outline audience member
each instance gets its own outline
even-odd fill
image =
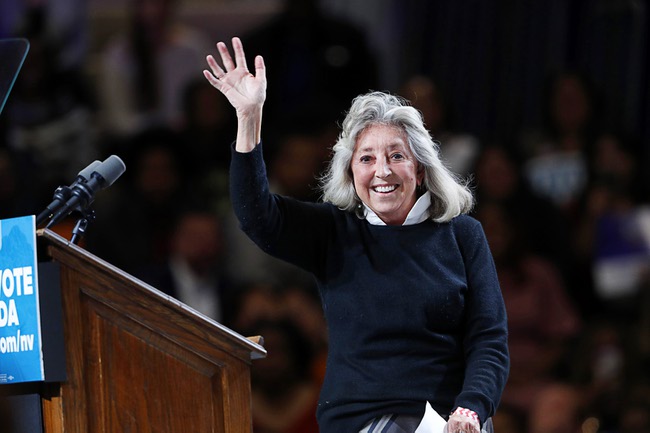
[[[246,335],[262,335],[268,354],[267,359],[255,363],[252,373],[253,407],[254,433],[311,433],[318,430],[314,414],[323,372],[324,357],[327,350],[327,334],[320,302],[313,287],[294,285],[271,286],[264,283],[248,284],[238,291],[231,306],[234,316],[231,322],[233,329]]]
[[[224,322],[224,309],[229,308],[231,287],[224,277],[221,262],[226,249],[223,243],[222,229],[216,215],[206,210],[192,208],[181,212],[172,232],[167,262],[157,265],[148,265],[136,272],[136,276],[160,290],[177,298],[200,312],[220,322]]]
[[[129,28],[112,39],[103,52],[98,81],[99,108],[103,127],[106,133],[118,135],[131,134],[158,124],[177,126],[181,118],[183,92],[189,83],[196,78],[210,46],[196,30],[180,23],[177,16],[178,0],[130,0]]]
[[[317,186],[317,179],[324,166],[325,159],[323,155],[324,146],[320,146],[318,139],[313,133],[296,132],[283,135],[278,144],[278,148],[273,157],[269,167],[269,181],[271,190],[276,193],[293,197],[301,200],[312,201],[317,201],[319,194]]]
[[[442,90],[431,78],[421,75],[413,75],[400,87],[399,94],[411,101],[412,105],[422,113],[425,125],[432,135],[434,139],[440,142],[440,150],[445,161],[454,172],[462,176],[468,176],[480,152],[480,141],[473,135],[456,130],[453,125],[453,113],[447,100],[444,96]]]
[[[556,210],[550,201],[531,190],[528,183],[521,173],[520,162],[514,154],[503,146],[493,145],[484,148],[478,157],[474,170],[478,207],[489,204],[497,204],[508,209],[517,220],[526,221],[526,231],[518,234],[524,236],[528,247],[534,252],[553,262],[559,266],[566,266],[569,261],[569,233],[566,220],[561,213]],[[561,271],[569,271],[563,267]]]
[[[534,191],[547,197],[570,217],[575,216],[575,206],[588,184],[588,159],[596,137],[597,105],[594,93],[587,79],[579,74],[570,72],[557,75],[552,79],[547,94],[548,99],[544,108],[544,123],[541,130],[527,134],[523,139],[527,160],[524,166],[524,172]]]
[[[572,237],[572,251],[575,266],[573,274],[591,282],[595,306],[591,313],[616,315],[621,319],[637,319],[638,299],[650,256],[650,234],[645,227],[650,219],[650,211],[638,200],[636,165],[632,156],[617,136],[607,134],[596,140],[590,161],[591,173],[590,183],[584,195]]]
[[[313,360],[311,368],[312,376],[319,384],[324,378],[328,341],[327,328],[325,322],[320,299],[314,285],[307,286],[291,283],[280,286],[271,286],[264,283],[248,284],[234,293],[231,311],[235,312],[231,323],[234,330],[250,330],[256,322],[263,321],[288,320],[297,325],[309,341],[313,355]]]
[[[237,296],[234,297],[231,311],[232,315],[230,322],[233,329],[239,332],[243,332],[247,330],[252,330],[256,323],[264,321],[273,321],[278,319],[282,314],[281,309],[278,303],[278,289],[274,286],[265,282],[257,282],[239,286],[237,292]]]

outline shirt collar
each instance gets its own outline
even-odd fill
[[[418,198],[418,199],[408,214],[403,224],[401,225],[413,225],[425,221],[429,216],[429,210],[431,203],[430,193],[428,191]],[[370,225],[386,225],[364,202],[364,216]]]

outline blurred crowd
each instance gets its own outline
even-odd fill
[[[252,372],[255,433],[303,433],[317,431],[314,413],[327,352],[327,332],[313,280],[301,271],[264,255],[239,232],[228,200],[228,165],[236,125],[229,105],[202,77],[206,53],[215,51],[200,31],[175,20],[175,0],[132,0],[128,31],[117,35],[103,48],[99,73],[89,81],[80,63],[66,61],[64,38],[52,33],[44,2],[29,1],[13,35],[27,38],[32,47],[0,120],[0,219],[38,213],[49,202],[56,186],[67,185],[88,162],[117,153],[128,166],[125,175],[95,202],[96,215],[83,242],[88,250],[245,335],[264,335],[269,358],[255,362]],[[457,128],[453,108],[445,94],[444,84],[422,74],[412,75],[391,91],[409,99],[421,112],[447,163],[460,176],[470,179],[478,201],[472,215],[482,222],[494,257],[509,318],[511,373],[494,425],[498,433],[650,432],[650,200],[633,138],[599,122],[600,100],[589,76],[573,71],[558,71],[547,84],[543,124],[517,132],[511,142],[490,142]],[[288,0],[276,16],[242,36],[247,52],[263,54],[269,65],[268,103],[265,108],[264,147],[272,190],[304,200],[319,200],[316,177],[324,168],[343,113],[355,95],[379,88],[377,59],[361,29],[320,11],[315,1]],[[75,215],[55,229],[68,238]]]

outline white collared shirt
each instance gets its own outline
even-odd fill
[[[403,224],[401,225],[413,225],[424,221],[429,218],[429,209],[431,202],[430,193],[427,191],[418,199],[408,214]],[[386,225],[385,222],[380,219],[374,211],[372,211],[364,202],[364,217],[371,225]]]

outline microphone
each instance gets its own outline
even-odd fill
[[[101,163],[99,160],[96,160],[79,172],[73,183],[69,186],[59,186],[54,193],[53,200],[46,208],[46,209],[39,214],[36,219],[36,226],[39,226],[43,222],[51,217],[57,209],[61,206],[71,197],[72,193],[71,188],[77,184],[87,182],[91,175]]]
[[[48,223],[46,229],[57,223],[75,210],[83,210],[94,201],[94,197],[97,192],[110,186],[123,174],[126,169],[125,165],[121,159],[116,155],[112,155],[95,167],[86,182],[80,182],[75,184],[70,188],[71,192],[70,196],[65,202],[54,214]]]

